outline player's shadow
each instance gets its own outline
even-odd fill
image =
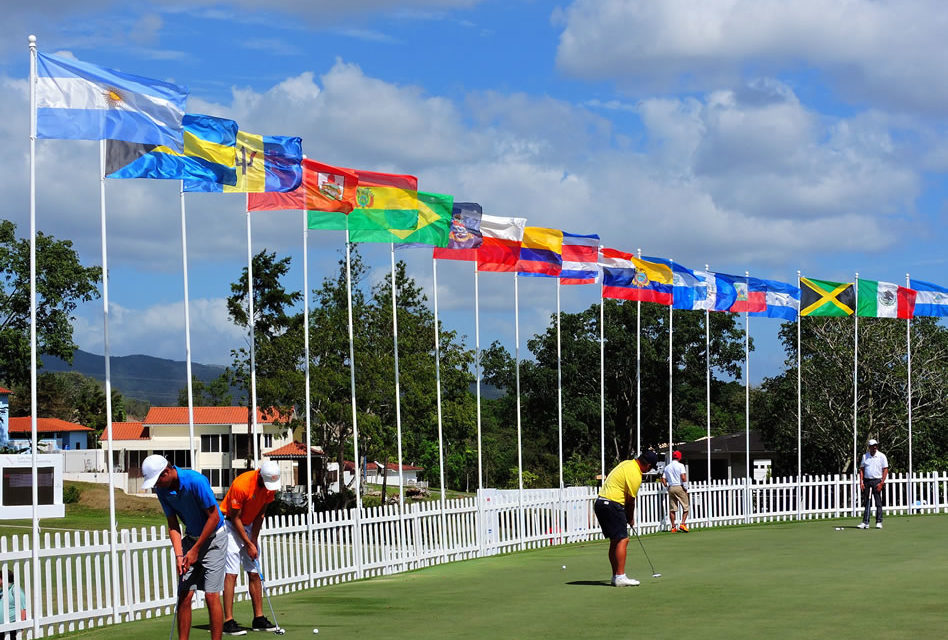
[[[595,581],[582,580],[578,581],[572,581],[565,584],[576,586],[603,586],[610,587],[612,586],[610,581]]]

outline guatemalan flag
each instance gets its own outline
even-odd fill
[[[57,139],[118,140],[165,146],[179,152],[183,151],[183,120],[188,90],[174,84],[121,72],[72,59],[37,53],[36,102],[36,134],[38,138]]]
[[[736,300],[736,291],[730,281],[719,277],[714,272],[696,271],[694,273],[699,282],[695,289],[695,299],[693,309],[698,310],[721,311],[728,311]]]
[[[914,316],[926,316],[943,317],[948,316],[948,288],[943,287],[929,282],[912,279],[910,281],[910,288],[917,292],[914,310]]]
[[[560,273],[560,284],[565,285],[591,284],[597,282],[600,274],[598,262],[598,255],[600,238],[597,234],[585,235],[573,234],[563,231],[562,258],[562,269]]]

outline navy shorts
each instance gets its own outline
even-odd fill
[[[603,535],[610,540],[620,540],[628,538],[627,521],[624,505],[600,497],[595,500],[594,507],[594,511],[599,522]]]

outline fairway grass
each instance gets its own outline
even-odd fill
[[[662,578],[650,578],[650,569],[634,537],[629,543],[627,573],[643,582],[638,588],[608,587],[610,575],[606,541],[575,544],[449,564],[408,573],[340,584],[273,597],[276,615],[288,638],[313,637],[313,628],[319,628],[319,640],[352,638],[367,634],[391,639],[594,638],[663,636],[700,639],[855,638],[869,637],[910,638],[938,637],[946,619],[945,595],[948,590],[948,515],[888,518],[884,530],[858,530],[856,519],[792,522],[714,529],[694,529],[688,534],[655,533],[641,539]],[[119,637],[156,638],[168,634],[171,620],[165,617],[67,634],[71,639],[100,640]],[[204,610],[196,612],[194,638],[206,638],[207,616]],[[250,623],[249,602],[236,604],[237,622]]]

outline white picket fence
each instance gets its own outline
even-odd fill
[[[315,514],[310,524],[305,516],[269,518],[260,538],[264,578],[271,595],[363,578],[407,571],[436,564],[547,546],[602,539],[592,507],[597,491],[589,486],[563,489],[482,490],[477,497],[447,501],[443,512],[439,502],[409,504],[402,513],[397,505]],[[34,585],[29,535],[0,537],[0,570],[14,572],[14,583],[24,588],[28,601],[16,604],[17,610],[27,609],[27,620],[0,624],[0,632],[22,630],[25,638],[38,638],[63,632],[172,613],[176,586],[171,548],[164,527],[118,531],[114,551],[107,531],[44,532],[39,550],[40,584]],[[689,525],[696,528],[778,520],[848,517],[856,513],[852,476],[806,476],[799,484],[792,478],[771,479],[746,486],[743,480],[690,484],[691,506]],[[948,513],[948,474],[944,473],[916,474],[911,484],[915,505],[909,505],[907,476],[893,473],[885,485],[887,514]],[[666,513],[666,493],[659,483],[645,483],[639,493],[636,516],[639,533],[659,531]],[[7,610],[11,590],[6,590],[0,606]],[[40,593],[38,609],[31,601],[35,586]],[[245,598],[247,585],[241,581],[237,592]]]

